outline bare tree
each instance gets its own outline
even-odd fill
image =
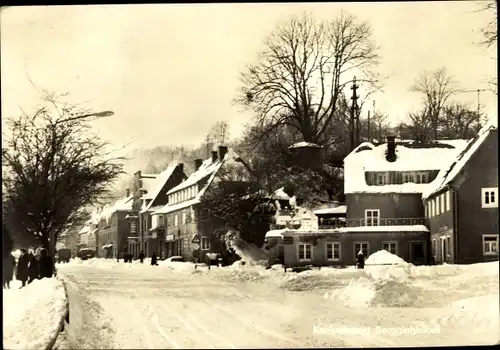
[[[440,133],[443,138],[452,138],[469,139],[476,135],[483,123],[483,117],[476,111],[469,108],[465,105],[458,103],[454,103],[444,108],[443,115],[440,122]]]
[[[411,91],[419,93],[423,95],[423,100],[425,115],[418,114],[418,118],[428,118],[433,132],[433,136],[436,140],[438,137],[438,131],[439,119],[443,109],[451,97],[460,90],[454,87],[455,83],[444,67],[432,72],[423,72],[417,79],[411,87]]]
[[[352,15],[343,12],[331,21],[316,21],[309,13],[293,17],[286,23],[277,27],[265,41],[266,49],[260,53],[258,62],[248,66],[241,76],[242,87],[237,97],[236,102],[256,112],[257,123],[266,130],[288,126],[297,130],[304,141],[322,144],[328,140],[328,131],[334,122],[338,99],[345,87],[357,74],[357,81],[376,87],[379,82],[373,68],[378,62],[378,49],[372,39],[372,30],[368,22],[360,22]]]
[[[112,156],[113,150],[92,131],[88,121],[93,118],[110,115],[105,113],[92,113],[61,101],[58,96],[49,93],[45,99],[45,106],[37,110],[32,114],[23,113],[20,117],[8,119],[9,127],[9,135],[4,135],[5,145],[2,154],[3,165],[7,170],[3,180],[4,189],[3,198],[5,205],[7,221],[11,232],[36,238],[47,249],[54,248],[59,234],[66,228],[68,223],[79,218],[79,209],[107,195],[110,186],[122,170],[121,158]]]
[[[429,113],[425,110],[420,110],[422,111],[408,113],[408,119],[411,121],[408,123],[400,123],[397,127],[399,133],[400,138],[410,140],[414,140],[418,142],[423,142],[428,141],[431,137],[433,130],[432,120],[428,117]]]
[[[216,144],[221,145],[225,144],[229,138],[229,127],[227,122],[225,121],[217,121],[211,128],[207,138],[209,139]]]
[[[489,1],[484,3],[483,3],[482,7],[480,11],[483,12],[488,12],[491,16],[489,21],[481,30],[484,40],[479,44],[489,47],[496,45],[497,41],[497,1]]]

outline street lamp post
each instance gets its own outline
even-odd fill
[[[113,116],[115,113],[112,111],[100,111],[102,112],[91,113],[68,118],[56,121],[55,125],[56,124],[58,124],[75,120],[83,119],[89,117],[95,117],[99,118]]]

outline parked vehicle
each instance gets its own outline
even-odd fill
[[[58,263],[64,262],[68,264],[71,258],[71,250],[66,248],[62,248],[64,249],[59,249],[57,253],[57,259]]]
[[[79,254],[80,259],[85,260],[89,259],[94,258],[96,254],[94,250],[89,248],[82,248],[84,249],[80,249],[78,254]]]

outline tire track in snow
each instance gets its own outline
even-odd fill
[[[181,346],[175,341],[165,333],[159,324],[158,320],[158,316],[155,312],[151,317],[151,321],[153,325],[161,336],[169,342],[173,347],[173,349],[183,349],[183,347]],[[149,347],[152,348],[156,348],[154,347]]]
[[[297,341],[296,340],[279,333],[259,326],[255,323],[246,320],[234,312],[229,310],[230,309],[219,304],[210,303],[207,297],[200,293],[199,301],[209,307],[214,308],[230,316],[246,326],[254,329],[262,334],[266,334],[271,337],[285,342],[289,344],[292,344],[298,347],[302,347],[302,344]]]

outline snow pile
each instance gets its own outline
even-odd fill
[[[41,280],[36,280],[29,285],[21,289],[4,290],[3,297],[3,321],[4,347],[8,349],[45,349],[50,342],[56,335],[61,321],[67,310],[67,301],[66,296],[62,282],[56,278],[47,279],[45,278]]]
[[[160,267],[167,268],[173,271],[178,272],[192,272],[197,271],[199,270],[195,270],[195,264],[194,264],[190,262],[175,262],[164,260],[166,261],[160,261],[159,264]]]
[[[365,261],[365,265],[394,265],[398,264],[407,265],[407,264],[403,259],[398,256],[391,253],[385,250],[380,250],[375,253],[370,255]]]
[[[421,266],[411,266],[410,268],[411,278],[422,278],[433,279],[439,277],[455,276],[461,274],[464,268],[459,265],[454,265],[442,264],[444,265],[428,266],[423,265]]]
[[[338,288],[347,286],[354,277],[359,277],[360,271],[353,268],[342,269],[328,268],[323,268],[320,270],[311,270],[298,273],[287,273],[281,285],[281,288],[292,291],[305,291],[317,289],[322,290],[320,289]]]
[[[351,307],[369,307],[371,302],[375,297],[375,287],[371,280],[361,277],[363,278],[352,279],[346,287],[339,291],[325,294],[325,298],[334,299],[342,301],[346,306]]]
[[[500,309],[498,293],[483,296],[467,298],[454,302],[446,309],[449,313],[443,316],[437,317],[433,322],[446,327],[468,327],[472,333],[478,333],[487,334],[499,339],[500,333],[500,316],[499,311]],[[473,328],[469,327],[473,324]]]
[[[249,264],[253,264],[257,263],[261,265],[266,265],[269,257],[268,252],[265,251],[252,244],[250,244],[241,239],[235,238],[228,242],[230,247],[242,260]],[[263,261],[267,262],[264,264]]]

